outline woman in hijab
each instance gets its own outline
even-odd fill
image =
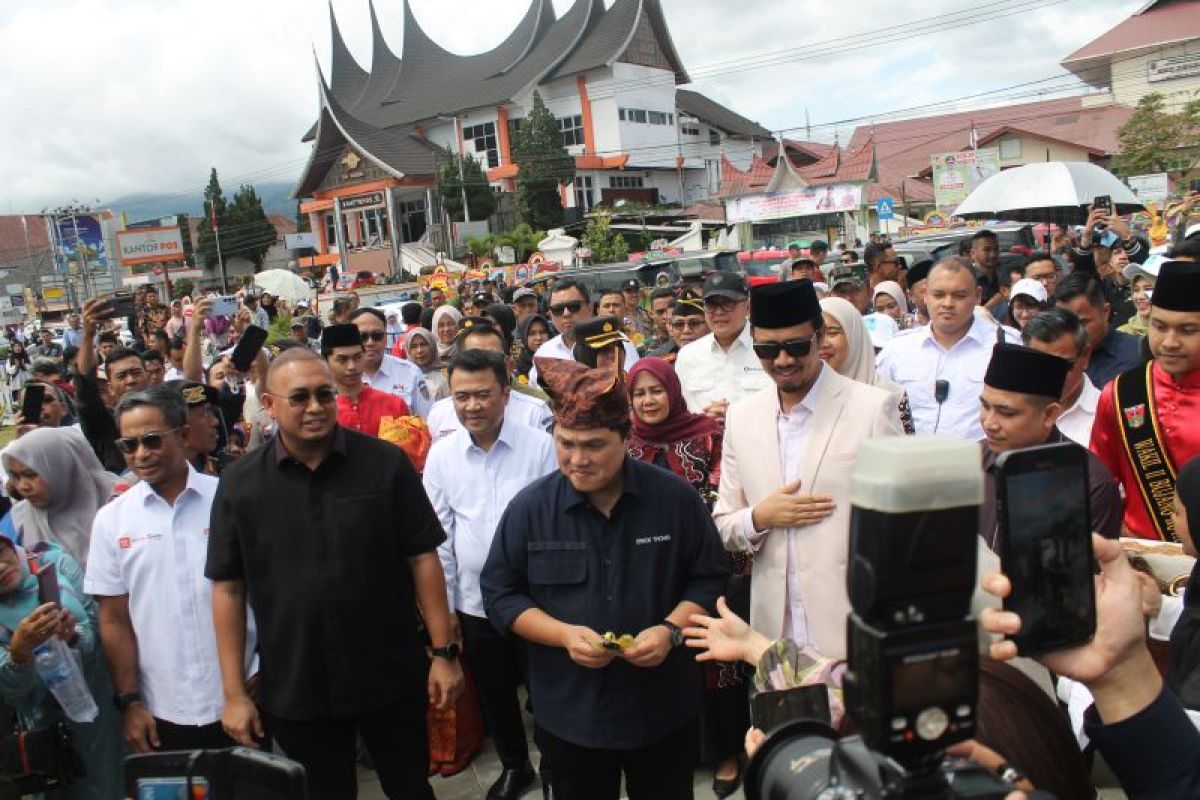
[[[104,470],[85,438],[75,428],[37,428],[8,445],[3,452],[4,467],[23,499],[12,508],[12,515],[20,544],[28,548],[43,542],[52,542],[61,546],[81,568],[85,568],[93,521],[97,512],[111,497],[118,477]]]
[[[438,356],[445,364],[451,361],[457,353],[457,341],[458,326],[463,314],[457,309],[448,305],[442,305],[435,310],[432,317],[432,331],[436,335]]]
[[[631,457],[669,470],[691,484],[710,508],[715,501],[719,480],[723,433],[720,423],[705,415],[689,412],[684,401],[679,378],[670,363],[658,357],[647,357],[640,360],[629,370],[626,381],[632,408],[632,429],[628,446]],[[701,723],[703,761],[714,764],[713,792],[721,799],[737,791],[741,778],[740,756],[745,731],[749,726],[747,688],[743,667],[739,663],[709,662],[703,666],[705,692]],[[730,553],[732,576],[724,594],[728,603],[740,614],[749,614],[749,562],[743,554]]]
[[[908,316],[908,301],[903,289],[896,281],[883,281],[875,286],[872,302],[874,311],[892,317],[900,328],[904,329]]]
[[[840,374],[853,380],[884,389],[895,396],[904,430],[908,434],[913,434],[915,430],[907,397],[902,387],[877,372],[875,364],[875,352],[868,332],[860,314],[851,303],[841,298],[831,297],[820,300],[825,324],[819,356],[829,366]]]
[[[445,366],[438,354],[437,340],[430,331],[420,327],[415,327],[408,331],[404,339],[404,346],[408,359],[422,369],[426,379],[426,385],[435,401],[449,396],[449,386],[445,371]]]
[[[521,347],[515,362],[515,375],[518,382],[526,382],[533,365],[533,355],[541,345],[551,337],[551,327],[547,318],[540,314],[532,314],[520,323],[518,330],[518,340]]]
[[[1166,679],[1168,687],[1178,696],[1186,708],[1200,711],[1200,561],[1197,561],[1184,591],[1183,609],[1170,637],[1170,654]],[[1200,456],[1187,462],[1178,472],[1174,502],[1174,529],[1186,555],[1197,556],[1194,528],[1200,532]]]

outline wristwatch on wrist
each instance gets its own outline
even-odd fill
[[[660,624],[666,627],[669,631],[672,648],[680,646],[684,641],[683,631],[680,627],[668,619],[664,619]]]
[[[142,702],[143,698],[139,691],[135,691],[124,693],[118,693],[114,695],[113,700],[114,705],[119,712],[123,712],[134,703],[138,702]]]
[[[457,642],[453,642],[443,647],[433,647],[429,650],[433,656],[443,658],[449,660],[454,660],[458,658],[460,654],[460,648]]]

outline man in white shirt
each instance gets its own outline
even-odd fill
[[[186,459],[187,410],[177,389],[159,386],[126,394],[117,405],[116,414],[121,436],[117,443],[140,482],[99,511],[94,522],[84,587],[98,598],[101,640],[116,691],[114,701],[123,714],[123,736],[134,752],[228,747],[236,743],[224,733],[220,721],[223,697],[212,614],[212,583],[204,577],[210,513],[218,479],[195,472]],[[252,630],[247,639],[247,654],[253,654],[256,645]]]
[[[506,418],[505,406],[511,392],[504,355],[487,350],[469,349],[461,351],[449,366],[450,397],[462,427],[435,443],[429,454],[423,477],[425,489],[447,535],[439,551],[451,607],[456,610],[465,644],[464,652],[471,665],[503,769],[487,796],[493,800],[515,800],[534,779],[517,692],[522,681],[523,655],[521,644],[497,632],[488,621],[478,580],[500,519],[513,496],[535,480],[558,469],[552,438],[544,432]]]
[[[1092,427],[1101,393],[1086,374],[1091,352],[1087,330],[1075,314],[1064,307],[1055,307],[1040,312],[1028,321],[1021,334],[1023,342],[1033,349],[1059,356],[1071,363],[1059,404],[1064,410],[1056,421],[1057,428],[1068,438],[1084,447],[1089,447]]]
[[[930,270],[927,280],[926,304],[930,315],[930,325],[905,331],[889,341],[878,357],[879,372],[906,389],[917,433],[937,433],[975,442],[984,437],[979,418],[979,399],[993,346],[997,343],[997,325],[975,311],[982,292],[970,261],[960,257],[950,257],[940,262]],[[1018,332],[1008,328],[1001,328],[1004,341],[1020,344]]]
[[[703,291],[704,310],[710,333],[679,349],[675,364],[688,410],[697,413],[702,413],[719,420],[723,419],[729,404],[743,397],[772,386],[772,382],[752,350],[747,285],[743,275],[730,272],[714,272],[705,280]]]
[[[363,337],[364,354],[363,363],[363,382],[373,389],[385,391],[402,398],[413,412],[424,418],[428,417],[433,401],[422,370],[411,362],[385,354],[388,336],[386,318],[377,308],[361,307],[351,314],[350,321],[357,326]]]
[[[506,400],[505,419],[543,431],[549,431],[554,419],[547,402],[515,390],[508,393]],[[500,354],[505,358],[508,374],[512,375],[512,366],[508,342],[497,328],[489,325],[479,325],[465,330],[459,334],[458,346],[460,350],[475,349],[489,350]],[[434,442],[463,428],[462,423],[456,411],[452,396],[435,402],[427,418],[427,424]]]
[[[589,291],[586,286],[569,277],[556,281],[550,296],[549,310],[554,326],[560,333],[539,346],[535,356],[574,360],[573,350],[575,343],[575,324],[592,318],[595,314]],[[623,344],[626,354],[624,368],[627,372],[640,359],[636,349],[629,341]],[[529,373],[529,384],[537,385],[536,364]]]

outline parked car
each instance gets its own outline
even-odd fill
[[[1011,253],[1014,245],[1037,249],[1032,225],[1024,223],[999,223],[984,227],[964,227],[900,238],[893,240],[893,246],[897,254],[905,259],[906,265],[910,268],[928,260],[936,263],[946,257],[957,255],[962,244],[969,241],[978,231],[986,229],[996,233],[1001,254]]]

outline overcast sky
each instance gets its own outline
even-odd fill
[[[328,9],[325,0],[4,0],[0,5],[0,127],[0,213],[34,212],[75,199],[92,203],[132,192],[191,194],[202,191],[211,165],[217,167],[227,191],[242,182],[296,180],[309,150],[298,139],[316,116],[314,53],[327,68],[329,49]],[[677,47],[698,89],[772,129],[797,128],[788,135],[803,139],[806,114],[815,140],[847,140],[854,123],[830,124],[1063,75],[1057,61],[1137,10],[1144,0],[929,0],[916,6],[888,0],[661,0]],[[528,0],[410,0],[425,31],[452,52],[484,51],[502,40],[525,12]],[[361,64],[370,65],[369,0],[333,0],[342,30]],[[385,35],[394,51],[402,52],[402,0],[376,0]],[[1034,89],[1062,89],[1069,81],[1049,80]],[[572,0],[553,0],[560,16]]]

